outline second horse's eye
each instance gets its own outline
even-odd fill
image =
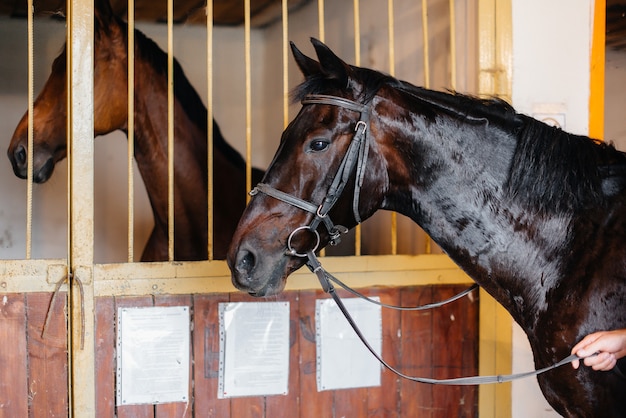
[[[329,145],[329,141],[325,139],[314,139],[310,144],[309,146],[310,150],[314,152],[318,152],[323,151],[327,149]]]

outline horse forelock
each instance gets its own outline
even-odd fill
[[[297,103],[303,100],[307,95],[322,94],[329,94],[347,98],[364,104],[369,102],[379,90],[384,85],[396,79],[386,74],[373,70],[365,68],[350,66],[351,71],[350,79],[348,85],[340,86],[336,79],[328,78],[322,73],[309,76],[300,84],[292,90],[290,96],[293,103]]]

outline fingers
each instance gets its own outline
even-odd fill
[[[618,359],[626,355],[626,329],[619,329],[617,330],[596,332],[588,335],[572,348],[571,352],[581,358],[584,358],[584,364],[594,369],[603,371],[610,370],[615,366]],[[572,361],[572,367],[576,369],[581,365],[579,359]]]
[[[601,331],[597,333],[589,334],[574,346],[571,351],[572,354],[576,354],[580,357],[584,357],[590,355],[594,353],[593,347],[588,347],[597,341],[603,334]]]
[[[592,368],[597,371],[607,371],[612,369],[616,364],[616,358],[614,354],[606,352],[604,352],[592,357],[587,357],[584,361],[585,365]]]

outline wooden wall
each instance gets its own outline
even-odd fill
[[[260,301],[239,293],[168,296],[118,297],[98,298],[96,304],[96,389],[98,417],[231,417],[236,418],[319,417],[476,417],[478,413],[477,386],[434,386],[403,380],[383,369],[381,387],[317,392],[316,386],[315,299],[328,297],[320,291],[307,290],[287,292],[271,301],[285,300],[290,302],[291,317],[289,394],[285,396],[254,397],[217,399],[219,341],[218,336],[218,303],[232,301]],[[66,328],[62,293],[56,300],[43,339],[42,332],[52,295],[48,293],[4,295],[0,308],[0,417],[65,417],[68,410]],[[191,375],[192,401],[189,405],[180,403],[115,407],[115,314],[117,307],[176,306],[189,305],[193,314]],[[435,310],[415,312],[401,312],[383,309],[383,358],[409,375],[444,378],[478,374],[478,292],[473,292],[470,296]],[[464,289],[464,285],[395,287],[367,289],[366,294],[380,297],[386,304],[417,305],[447,298]]]

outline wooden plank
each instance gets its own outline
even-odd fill
[[[300,407],[299,401],[300,397],[299,350],[300,345],[299,336],[299,295],[296,291],[286,292],[275,299],[289,302],[290,314],[290,335],[288,395],[279,395],[266,397],[266,405],[265,416],[269,418],[282,416],[299,417]]]
[[[220,302],[228,302],[228,294],[210,294],[208,295],[195,295],[193,316],[194,320],[193,339],[194,365],[194,410],[195,416],[218,418],[231,416],[230,411],[230,399],[218,399],[219,336],[219,326],[218,307]]]
[[[432,336],[431,332],[432,326],[432,310],[424,311],[405,311],[401,313],[401,334],[400,371],[411,376],[432,377]],[[400,382],[400,416],[417,416],[425,418],[430,417],[433,409],[432,394],[432,386],[403,379]],[[402,289],[400,298],[402,306],[416,306],[433,302],[432,286],[420,286]]]
[[[367,418],[390,418],[399,416],[398,406],[400,398],[399,385],[399,378],[392,372],[381,366],[381,386],[377,388],[370,388],[368,391],[368,405]],[[395,367],[400,363],[400,350],[401,342],[399,334],[400,332],[400,312],[389,308],[382,308],[382,352],[383,359],[389,364]],[[400,290],[396,288],[374,288],[369,293],[370,296],[379,296],[382,302],[391,305],[400,305]]]
[[[254,418],[265,418],[265,398],[261,396],[251,396],[249,397],[231,398],[231,417]],[[259,302],[260,300],[243,293],[232,293],[230,296],[230,302]]]
[[[462,301],[456,301],[433,310],[433,354],[432,359],[434,367],[434,377],[442,379],[462,376],[462,361],[463,357],[461,340],[463,333],[461,320],[464,315]],[[437,407],[433,409],[432,417],[439,417],[460,416],[461,407],[465,400],[462,386],[453,386],[433,385],[433,403]],[[455,295],[455,288],[448,286],[435,286],[433,290],[434,300],[444,300]]]
[[[161,404],[156,405],[156,411],[155,415],[158,417],[171,417],[190,418],[192,415],[192,401],[189,389],[187,401],[186,403],[181,402]],[[154,297],[155,306],[185,306],[191,309],[191,297],[188,295],[183,295],[169,296],[162,295]],[[193,371],[191,365],[192,361],[190,361],[189,379],[190,379],[188,388],[192,388]],[[193,351],[190,346],[190,360],[192,359]]]
[[[479,335],[478,329],[479,325],[479,291],[475,290],[470,294],[462,299],[464,316],[461,318],[462,324],[461,328],[462,332],[462,351],[463,355],[462,360],[462,374],[466,376],[473,376],[478,375],[478,357]],[[478,416],[478,398],[479,388],[476,386],[466,387],[464,398],[465,408],[464,416]],[[457,286],[457,290],[462,287],[464,286]]]
[[[27,341],[29,361],[29,394],[31,405],[31,410],[34,416],[59,417],[68,417],[68,385],[67,334],[65,310],[66,292],[60,292],[51,306],[51,301],[53,297],[53,293],[29,293],[26,297],[28,324],[28,337]],[[48,322],[45,334],[42,338],[42,333],[46,319],[49,314]]]
[[[368,388],[353,388],[349,389],[334,390],[334,410],[335,416],[342,417],[346,416],[363,417],[367,417],[368,407]],[[337,293],[343,301],[349,298],[354,298],[354,296],[342,290],[338,290]],[[371,291],[367,289],[360,289],[365,295],[369,295]],[[351,329],[349,332],[353,332]]]
[[[477,368],[477,305],[474,298],[465,297],[455,302],[440,307],[433,310],[432,332],[433,352],[432,358],[433,370],[433,377],[441,379],[475,375]],[[431,413],[431,417],[468,416],[478,416],[477,402],[478,390],[476,386],[454,386],[432,385],[432,391],[433,407]],[[463,285],[433,287],[433,300],[440,301],[451,297],[466,289]]]
[[[116,328],[116,324],[115,301],[113,297],[108,297],[104,298],[96,298],[95,305],[95,330],[96,400],[96,410],[99,416],[106,417],[115,417],[116,392],[116,382],[115,378],[116,372],[115,344],[116,338],[115,332]]]
[[[0,416],[5,417],[28,417],[28,399],[26,333],[26,311],[24,294],[7,294],[2,296],[2,301],[0,305],[0,341],[2,341],[0,348]]]
[[[117,418],[155,418],[154,408],[152,405],[125,405],[117,407]],[[143,296],[141,297],[124,297],[115,299],[115,316],[117,319],[117,308],[124,307],[146,307],[153,306],[153,300],[151,296]]]
[[[315,317],[315,300],[318,298],[327,298],[328,296],[319,291],[300,291],[299,317],[300,337],[300,356],[299,358],[301,408],[300,413],[300,418],[309,418],[330,417],[334,416],[333,405],[333,392],[329,391],[317,392],[316,367]]]

